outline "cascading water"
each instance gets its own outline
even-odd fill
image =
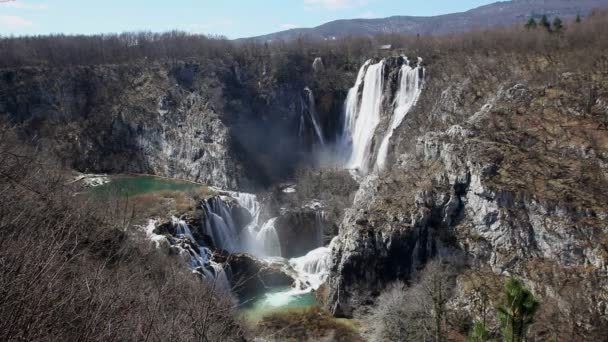
[[[200,245],[193,236],[191,229],[186,222],[175,217],[172,217],[171,224],[175,232],[173,236],[169,238],[163,235],[155,234],[156,221],[151,219],[145,229],[148,238],[154,242],[157,248],[164,243],[178,249],[178,253],[186,262],[192,271],[200,274],[207,279],[215,281],[219,288],[226,289],[230,289],[230,284],[225,270],[223,266],[211,260],[211,251],[207,248]]]
[[[387,131],[380,146],[376,162],[376,166],[378,170],[383,170],[385,167],[389,144],[391,138],[394,132],[401,124],[406,115],[416,103],[422,91],[424,79],[424,67],[421,66],[422,59],[419,57],[417,65],[414,69],[409,65],[409,61],[404,56],[405,62],[401,68],[399,75],[399,86],[396,98],[394,104],[394,111],[390,126]]]
[[[203,203],[202,207],[205,213],[205,218],[203,224],[204,232],[211,237],[213,243],[216,248],[220,248],[229,252],[238,252],[240,248],[239,238],[237,230],[232,218],[232,214],[229,207],[225,204],[227,203],[219,197],[213,197]]]
[[[260,251],[262,255],[268,257],[272,257],[281,256],[281,247],[278,235],[275,227],[275,223],[278,218],[272,218],[264,224],[256,235],[256,245]]]
[[[375,170],[380,171],[385,168],[390,142],[395,129],[399,127],[407,114],[416,103],[422,91],[424,83],[424,68],[420,57],[416,66],[412,66],[406,57],[402,57],[404,62],[399,70],[399,82],[398,89],[393,105],[389,126],[379,146],[375,163],[371,160],[375,150],[374,145],[374,139],[377,133],[376,131],[381,120],[383,98],[385,61],[383,60],[375,64],[368,60],[360,69],[354,87],[350,89],[345,103],[344,122],[341,152],[347,156],[346,168],[357,171],[359,175],[367,175],[371,166],[375,166]]]
[[[351,134],[352,144],[352,150],[350,158],[347,164],[348,168],[357,170],[360,173],[367,174],[371,152],[372,142],[376,128],[380,122],[380,116],[383,93],[384,59],[378,63],[369,65],[365,73],[362,93],[361,102],[354,119],[354,127]],[[354,111],[351,111],[345,121],[348,122],[353,120]]]
[[[313,91],[307,87],[303,90],[306,95],[306,100],[301,102],[303,103],[303,111],[300,120],[300,126],[299,133],[301,137],[302,133],[303,135],[305,122],[304,117],[304,112],[307,111],[310,119],[318,142],[321,146],[325,146],[325,142],[322,129],[320,125],[316,110],[316,106]]]
[[[368,67],[371,63],[371,60],[367,60],[359,70],[355,85],[348,91],[344,109],[344,115],[342,137],[342,144],[343,150],[342,152],[349,156],[352,151],[352,134],[354,130],[359,107],[359,91],[363,82],[363,79],[366,73]]]
[[[283,264],[287,273],[292,275],[296,280],[296,286],[288,290],[269,293],[260,301],[266,305],[272,307],[284,306],[316,289],[324,282],[328,275],[331,255],[331,246],[318,248],[301,257],[288,260],[276,257],[281,256],[281,246],[275,225],[278,218],[272,218],[261,225],[260,220],[261,207],[255,195],[235,192],[220,191],[220,193],[229,195],[243,208],[247,209],[252,217],[252,221],[243,230],[239,236],[234,220],[231,199],[217,196],[204,201],[202,207],[205,212],[205,217],[202,228],[202,232],[210,237],[215,247],[231,252],[241,252],[246,251],[263,260],[274,263],[278,262]],[[171,223],[173,230],[173,236],[158,235],[154,233],[156,223],[153,220],[145,230],[149,238],[159,247],[164,243],[173,248],[178,248],[179,253],[193,271],[202,275],[208,279],[213,279],[224,288],[228,289],[230,285],[228,276],[222,265],[213,261],[211,250],[197,242],[191,229],[185,221],[174,217]],[[319,204],[315,202],[315,224],[317,228],[316,238],[319,246],[323,246],[323,234],[326,217]]]

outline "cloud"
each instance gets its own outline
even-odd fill
[[[372,11],[368,11],[361,13],[356,16],[357,18],[366,19],[374,18],[378,18],[379,16],[378,14]]]
[[[18,16],[8,16],[4,15],[4,16],[0,15],[0,27],[4,27],[10,29],[21,29],[30,27],[34,24],[32,22],[22,17]]]
[[[304,0],[304,4],[306,9],[329,9],[333,10],[337,9],[341,9],[358,7],[366,5],[370,1],[366,0]]]
[[[300,26],[292,23],[285,23],[280,25],[281,29],[287,30],[292,29],[299,27]]]
[[[11,8],[25,10],[44,10],[48,9],[48,5],[43,3],[31,3],[20,1],[13,0],[11,1],[4,1],[0,0],[0,7],[3,8]]]

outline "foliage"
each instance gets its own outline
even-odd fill
[[[537,24],[534,18],[532,16],[526,24],[525,27],[528,29],[535,29],[537,26]]]
[[[545,15],[543,15],[540,21],[540,26],[545,28],[548,32],[551,32],[551,24],[549,21],[548,17]]]
[[[397,282],[387,287],[379,297],[373,311],[371,321],[374,341],[446,341],[446,319],[448,311],[446,306],[455,282],[455,272],[459,267],[457,259],[453,260],[449,263],[445,260],[436,259],[429,262],[422,273],[414,284],[408,287],[402,282]]]
[[[533,321],[534,316],[539,307],[539,303],[531,292],[525,288],[521,280],[514,278],[510,278],[506,283],[504,289],[504,297],[497,309],[503,335],[504,341],[509,342],[519,342],[524,341],[526,336],[528,327]]]
[[[467,338],[467,342],[484,342],[491,341],[490,336],[491,338],[490,333],[487,328],[485,323],[482,321],[475,321],[473,325],[473,327]]]
[[[152,248],[139,229],[131,229],[134,213],[127,210],[129,203],[106,201],[100,203],[83,195],[78,195],[63,170],[52,160],[44,157],[44,151],[31,150],[6,127],[0,128],[0,341],[145,341],[240,340],[241,329],[235,317],[233,299],[226,291],[196,277],[185,268],[175,267],[176,261]]]
[[[553,21],[553,32],[557,33],[561,33],[563,29],[563,25],[562,21],[559,17],[555,17]]]

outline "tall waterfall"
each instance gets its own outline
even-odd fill
[[[316,110],[316,106],[313,92],[310,88],[306,87],[304,91],[306,95],[306,101],[302,102],[304,103],[303,110],[305,108],[308,112],[311,122],[313,126],[314,132],[321,146],[325,146],[325,141],[323,136],[323,132],[320,125]],[[303,117],[302,113],[300,124],[301,125],[304,123]],[[301,134],[304,130],[302,125],[300,129]]]
[[[347,165],[348,168],[355,169],[362,173],[367,173],[369,165],[369,159],[371,154],[372,142],[377,125],[380,123],[380,116],[383,93],[384,59],[378,63],[370,65],[365,72],[361,102],[359,107],[356,112],[351,109],[351,112],[347,114],[346,122],[353,120],[353,115],[357,115],[354,119],[354,128],[352,131],[352,150],[350,159]]]
[[[421,93],[424,80],[424,69],[421,65],[422,59],[419,57],[417,65],[414,69],[409,65],[409,61],[404,56],[405,62],[401,68],[399,75],[399,86],[394,104],[394,111],[390,126],[387,131],[380,146],[376,162],[376,168],[382,171],[385,167],[389,144],[391,138],[394,132],[400,125],[407,114],[416,103]]]
[[[365,73],[368,67],[371,63],[371,60],[367,60],[360,69],[355,84],[348,92],[345,104],[345,112],[343,126],[342,138],[343,152],[347,153],[349,156],[352,151],[352,134],[354,130],[359,107],[359,91],[362,84]]]

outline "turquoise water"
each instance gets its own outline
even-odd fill
[[[162,178],[151,176],[112,176],[109,183],[96,187],[93,191],[98,194],[107,195],[117,195],[129,197],[141,194],[167,190],[174,191],[185,191],[201,187],[201,185],[183,181]]]
[[[246,319],[256,321],[267,315],[285,310],[318,306],[318,303],[311,291],[305,292],[288,288],[278,288],[272,290],[245,306],[242,310]]]

